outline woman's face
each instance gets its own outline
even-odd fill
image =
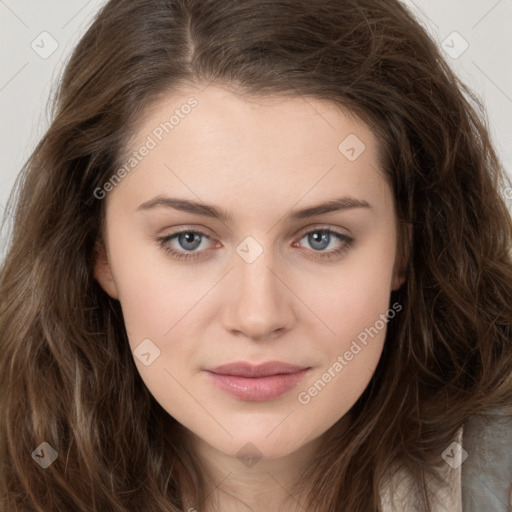
[[[359,120],[348,117],[328,102],[307,98],[244,99],[221,87],[211,85],[204,90],[193,89],[169,96],[148,112],[129,148],[124,177],[107,185],[106,257],[98,259],[94,274],[110,296],[120,301],[134,360],[143,381],[164,409],[208,445],[234,458],[250,450],[269,460],[289,454],[314,440],[346,414],[365,389],[379,361],[385,337],[387,315],[393,318],[401,306],[390,307],[390,291],[402,285],[397,258],[397,228],[391,189],[378,168],[376,136]],[[243,362],[255,365],[273,361],[307,369],[279,376],[283,368],[269,368],[267,377],[224,376],[210,372],[218,366]]]

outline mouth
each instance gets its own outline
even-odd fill
[[[299,384],[299,383],[311,369],[311,367],[298,366],[276,361],[272,361],[258,365],[242,362],[232,363],[205,370],[215,385],[225,392],[237,398],[248,401],[268,401],[279,397]]]

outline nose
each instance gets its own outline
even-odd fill
[[[264,252],[255,262],[248,263],[241,259],[235,262],[235,267],[231,273],[229,282],[226,282],[226,299],[223,315],[223,324],[225,329],[234,334],[256,340],[274,339],[291,329],[296,317],[294,309],[293,293],[287,285],[285,277],[271,262]]]

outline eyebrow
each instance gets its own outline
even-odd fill
[[[217,219],[223,222],[228,222],[232,220],[232,215],[224,209],[215,206],[184,199],[175,198],[163,196],[158,196],[141,204],[136,211],[148,211],[160,207],[164,207]],[[313,206],[298,210],[292,211],[288,216],[290,220],[294,221],[316,216],[332,212],[357,208],[373,208],[367,201],[348,196],[327,201]]]

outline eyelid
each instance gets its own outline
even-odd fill
[[[328,231],[349,237],[351,237],[351,231],[347,228],[339,226],[335,228],[329,225],[313,223],[312,224],[305,226],[300,230],[296,236],[299,240],[306,234],[312,231],[318,230],[319,231],[323,230]],[[203,228],[198,228],[191,226],[184,225],[177,230],[158,238],[159,239],[167,239],[182,233],[187,233],[191,232],[194,233],[199,234],[211,240],[215,238],[206,233],[207,229]],[[336,230],[341,229],[347,230],[348,234],[344,235]]]
[[[315,231],[316,230],[321,231],[323,230],[337,233],[341,235],[344,235],[338,231],[341,229],[345,230],[349,233],[344,236],[352,236],[351,231],[347,228],[340,226],[333,227],[332,225],[327,225],[323,224],[313,223],[301,229],[298,236],[301,237],[311,231]]]
[[[312,232],[319,231],[328,232],[336,237],[340,242],[344,242],[345,245],[337,249],[329,251],[318,251],[307,257],[315,259],[327,259],[334,258],[350,248],[355,239],[350,235],[339,232],[337,228],[333,228],[329,226],[317,224],[310,224],[302,229],[296,237],[296,241],[292,243],[294,247],[303,237]],[[167,244],[175,237],[183,233],[194,233],[212,240],[212,237],[200,229],[184,226],[176,231],[158,238],[156,240],[159,245],[176,260],[184,260],[189,259],[193,260],[202,258],[209,249],[204,249],[200,251],[187,251],[171,249]],[[346,227],[341,229],[345,229],[350,232]],[[306,249],[305,252],[311,252]]]

